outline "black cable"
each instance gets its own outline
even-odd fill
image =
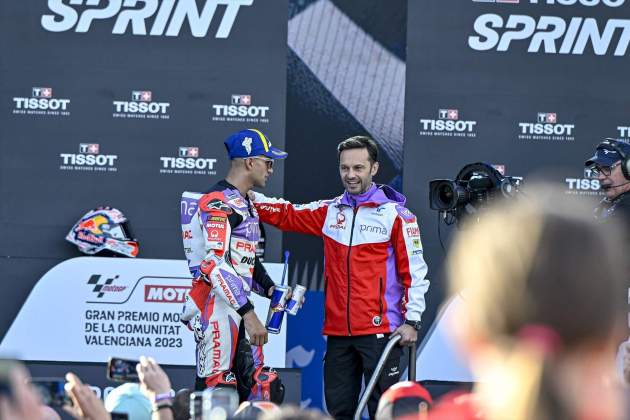
[[[446,255],[446,251],[444,246],[443,244],[441,232],[441,212],[438,212],[438,236],[440,244],[444,254]]]

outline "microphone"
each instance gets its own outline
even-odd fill
[[[614,185],[603,185],[602,184],[601,189],[606,190],[622,186],[626,185],[630,183],[630,181],[626,181],[626,182],[620,184]]]

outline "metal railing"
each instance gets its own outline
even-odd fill
[[[365,388],[364,392],[359,401],[359,404],[354,415],[354,420],[361,420],[361,415],[367,404],[367,402],[373,391],[377,381],[379,379],[385,364],[393,348],[398,344],[402,337],[399,334],[390,339],[383,352],[377,364],[373,374]],[[416,376],[416,344],[415,342],[410,345],[409,350],[408,380],[415,382]]]

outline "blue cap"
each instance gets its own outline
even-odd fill
[[[150,401],[142,392],[137,383],[125,383],[112,390],[105,399],[104,406],[111,413],[127,414],[129,420],[150,420],[152,415],[152,406]]]
[[[265,156],[274,159],[283,159],[287,157],[287,153],[279,149],[272,147],[270,140],[260,131],[255,129],[246,129],[233,134],[226,139],[224,143],[226,147],[230,159],[251,157],[258,156]]]
[[[596,165],[604,167],[609,167],[621,160],[625,157],[619,154],[619,150],[626,155],[630,155],[630,145],[626,142],[617,139],[607,138],[598,145],[594,154],[590,159],[585,162],[585,166],[588,167]]]

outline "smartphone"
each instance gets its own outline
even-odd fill
[[[28,381],[35,389],[41,397],[43,404],[52,407],[61,407],[70,403],[70,397],[66,394],[64,386],[66,382],[64,378],[32,378]]]
[[[113,381],[122,382],[139,382],[136,366],[140,361],[113,357],[110,357],[107,366],[107,378]]]

